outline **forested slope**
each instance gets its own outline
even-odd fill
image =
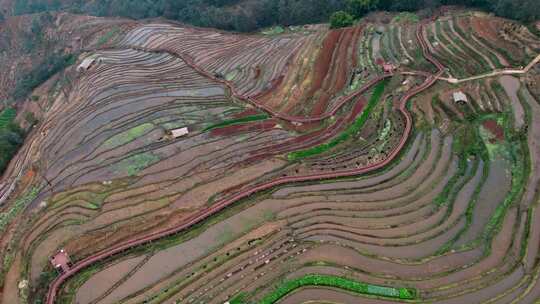
[[[99,16],[118,16],[139,19],[157,17],[163,17],[198,26],[213,27],[227,30],[244,31],[251,31],[276,24],[289,25],[325,22],[333,12],[357,8],[356,12],[363,14],[373,10],[408,11],[437,8],[441,5],[463,5],[488,10],[504,17],[515,19],[525,22],[530,22],[538,19],[540,15],[540,6],[536,0],[383,0],[186,0],[182,1],[166,0],[96,0],[92,1],[70,0],[1,0],[0,4],[4,15],[17,15],[47,11],[64,10],[76,13]]]

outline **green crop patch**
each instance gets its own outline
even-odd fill
[[[279,26],[275,26],[262,31],[260,32],[264,35],[276,35],[281,34],[285,32],[285,29],[281,26],[277,25]]]
[[[308,149],[292,152],[287,155],[289,160],[293,161],[320,154],[348,140],[360,131],[366,122],[374,108],[380,99],[389,80],[386,79],[376,85],[367,105],[362,112],[360,116],[356,119],[354,123],[341,133],[335,138],[329,142],[318,145]]]
[[[11,207],[4,212],[0,212],[0,231],[3,231],[13,218],[18,215],[21,211],[37,197],[39,193],[41,188],[37,187],[34,187],[17,199]]]
[[[261,300],[260,304],[271,304],[275,303],[288,294],[299,288],[307,286],[324,286],[336,288],[361,294],[407,300],[414,300],[417,296],[416,289],[403,287],[399,288],[376,285],[369,284],[348,279],[343,277],[329,275],[311,274],[300,278],[286,281],[279,285],[275,290],[268,294]]]
[[[144,123],[112,137],[105,141],[104,146],[107,149],[112,149],[123,145],[134,140],[139,137],[143,136],[149,132],[153,129],[154,125],[150,123]]]
[[[419,18],[417,14],[409,12],[402,12],[400,13],[392,19],[392,23],[397,23],[404,22],[415,23],[419,22]]]
[[[13,108],[7,108],[0,112],[0,130],[7,128],[8,125],[14,121],[16,114],[16,110]]]
[[[115,169],[117,172],[126,174],[129,176],[134,176],[147,167],[159,161],[160,160],[158,156],[149,152],[145,152],[140,154],[134,155],[119,162],[115,165]]]
[[[226,120],[216,124],[213,124],[203,129],[203,133],[210,130],[224,127],[234,125],[250,122],[255,121],[265,120],[271,117],[267,114],[258,114],[256,115],[246,116],[241,118],[235,119]]]
[[[245,292],[240,292],[232,298],[229,302],[231,304],[241,304],[245,303],[247,295]]]
[[[97,43],[97,47],[99,47],[109,42],[113,36],[120,32],[120,28],[119,28],[115,26],[111,30],[106,33],[101,37],[100,38]]]

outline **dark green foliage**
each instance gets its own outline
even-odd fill
[[[50,41],[53,42],[54,38],[50,40],[45,39],[45,35],[44,30],[47,26],[52,26],[54,19],[51,13],[45,13],[38,15],[32,16],[32,19],[27,31],[26,31],[21,34],[23,51],[27,53],[31,53],[42,47]]]
[[[347,0],[348,8],[349,12],[356,17],[360,17],[361,16],[368,12],[376,9],[379,3],[379,0]]]
[[[247,32],[278,24],[289,25],[324,22],[328,19],[331,13],[345,8],[345,0],[262,0],[252,1],[232,0],[184,0],[180,1],[170,0],[99,0],[91,1],[73,0],[65,1],[63,6],[58,4],[50,5],[50,0],[20,0],[16,2],[14,11],[16,15],[63,9],[72,12],[100,16],[119,16],[137,19],[159,17],[161,16],[198,26],[213,27],[228,30]]]
[[[14,5],[13,9],[14,11],[14,15],[18,15],[38,12],[49,11],[53,11],[57,10],[61,8],[61,4],[60,0],[18,0],[14,1]]]
[[[245,292],[240,292],[232,298],[229,302],[231,304],[242,304],[246,303],[246,299],[247,295]]]
[[[482,158],[485,162],[489,161],[489,157],[485,146],[479,134],[478,129],[474,124],[468,122],[464,122],[462,126],[458,127],[454,132],[455,140],[453,144],[453,148],[455,152],[463,158],[466,158],[472,156]]]
[[[338,11],[334,13],[333,13],[330,18],[330,24],[331,28],[336,28],[347,27],[353,25],[354,19],[349,13],[342,11]]]
[[[241,118],[228,120],[215,124],[209,126],[204,129],[203,132],[218,128],[239,124],[256,121],[268,119],[270,116],[267,114],[257,114],[259,115],[254,115],[243,117]]]
[[[98,0],[91,1],[76,0],[16,0],[14,8],[15,15],[47,11],[66,10],[70,12],[101,16],[119,16],[139,19],[143,18],[164,17],[199,26],[214,27],[227,30],[242,31],[253,31],[257,29],[278,24],[285,25],[291,25],[324,22],[335,12],[345,10],[352,15],[358,17],[376,9],[394,11],[412,11],[422,9],[430,10],[443,5],[464,5],[492,11],[499,15],[527,22],[531,22],[540,18],[540,7],[535,0],[256,0],[252,1],[240,0]]]
[[[308,286],[326,286],[333,287],[357,293],[378,296],[402,299],[407,300],[411,300],[416,298],[416,290],[409,288],[398,288],[375,285],[365,283],[356,281],[341,277],[329,275],[310,274],[303,277],[291,280],[285,281],[272,292],[268,294],[262,299],[261,304],[270,304],[275,303],[286,295],[301,287]]]
[[[0,112],[0,130],[6,128],[14,119],[16,115],[16,110],[12,108],[8,108]]]
[[[74,55],[69,55],[53,54],[46,59],[43,63],[37,66],[18,81],[15,88],[13,95],[15,99],[20,99],[24,98],[33,90],[52,76],[75,62],[76,59]]]
[[[495,12],[498,15],[505,17],[519,20],[525,22],[532,22],[540,18],[540,5],[538,4],[538,0],[453,0],[451,1],[447,0],[445,2],[476,6],[482,8]]]
[[[11,159],[23,142],[24,133],[22,129],[14,123],[14,119],[16,114],[15,110],[11,108],[8,108],[0,112],[0,174],[4,171],[8,164]]]
[[[37,124],[38,121],[34,114],[34,113],[28,111],[24,113],[24,117],[26,121],[27,121],[29,125],[33,126],[33,125]]]

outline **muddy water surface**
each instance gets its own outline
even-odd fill
[[[509,192],[511,185],[510,162],[502,158],[497,158],[490,162],[488,175],[484,184],[480,192],[472,213],[472,221],[468,231],[465,232],[455,246],[461,246],[479,237],[483,231],[485,227],[498,205],[502,203]]]
[[[396,303],[395,301],[387,300],[372,299],[361,297],[360,295],[356,296],[354,294],[337,290],[339,289],[321,288],[303,288],[291,294],[278,302],[280,304],[293,304],[308,303],[312,304],[316,303],[351,304],[377,304]]]
[[[140,256],[134,258],[128,259],[115,264],[104,270],[94,275],[80,287],[76,295],[76,303],[81,304],[85,304],[90,303],[101,296],[115,284],[136,267],[140,262],[144,260],[145,256]]]
[[[123,298],[136,292],[146,287],[154,284],[170,275],[176,270],[191,262],[198,260],[216,247],[219,247],[237,238],[243,233],[250,230],[259,225],[272,214],[284,206],[273,200],[266,200],[231,217],[209,228],[200,235],[192,239],[175,246],[160,251],[153,256],[131,276],[123,283],[116,288],[111,293],[98,303],[103,304],[109,304],[116,303]],[[110,267],[99,273],[105,275],[112,275],[117,271]],[[98,288],[95,284],[87,283],[85,287],[91,289]]]
[[[380,53],[380,41],[381,35],[377,34],[375,34],[373,35],[372,44],[372,58],[375,60],[382,57]]]
[[[507,95],[509,96],[514,117],[515,121],[515,128],[518,129],[524,125],[525,115],[523,107],[520,102],[517,93],[520,87],[520,83],[518,79],[512,76],[506,75],[500,77],[499,80],[500,83],[503,87]]]
[[[528,207],[534,200],[534,196],[540,180],[540,105],[526,88],[522,87],[520,91],[525,99],[524,101],[529,105],[531,121],[530,120],[528,131],[528,139],[527,139],[530,158],[531,158],[531,173],[522,202],[522,205]]]

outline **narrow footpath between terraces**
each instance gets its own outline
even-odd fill
[[[430,73],[422,84],[410,90],[400,98],[398,109],[406,119],[405,129],[399,143],[384,160],[361,168],[326,173],[289,177],[282,177],[257,185],[219,201],[184,221],[174,227],[146,235],[140,236],[118,244],[74,263],[71,267],[56,278],[49,287],[46,304],[54,304],[59,290],[63,283],[69,278],[85,268],[105,259],[135,247],[150,243],[156,240],[182,232],[196,224],[221,211],[239,200],[261,191],[280,185],[293,182],[301,182],[358,175],[373,171],[388,165],[400,152],[405,145],[412,130],[412,118],[406,107],[407,103],[411,97],[425,90],[433,85],[445,71],[445,67],[430,54],[427,44],[422,35],[424,28],[425,22],[421,22],[417,28],[416,37],[422,49],[423,56],[437,68],[437,73],[432,75]],[[306,118],[298,117],[289,117],[285,114],[269,112],[280,118],[301,122],[319,120],[326,116],[331,116],[340,106],[361,93],[357,91],[341,100],[337,107],[319,117]],[[225,84],[230,88],[232,93],[236,94],[234,88],[225,80],[219,79],[203,70],[188,59],[176,54],[197,71],[215,80]],[[360,91],[365,90],[391,75],[385,73],[374,81],[369,83],[369,87],[364,86]],[[236,96],[242,99],[260,106],[256,101],[244,96]]]

